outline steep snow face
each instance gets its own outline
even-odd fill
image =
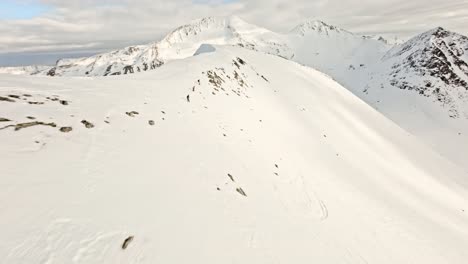
[[[236,45],[245,47],[249,49],[270,53],[276,55],[288,55],[289,49],[280,35],[263,28],[249,24],[235,16],[229,17],[212,17],[196,20],[190,24],[178,28],[163,39],[160,44],[160,51],[167,60],[180,59],[192,56],[197,49],[203,44],[226,45]]]
[[[334,26],[329,25],[321,21],[307,21],[292,30],[288,37],[294,50],[294,56],[293,60],[320,70],[338,79],[350,68],[364,68],[371,67],[389,50],[391,46],[381,39],[375,39],[364,36],[357,35]]]
[[[0,206],[2,213],[0,220],[0,263],[10,263],[224,263],[441,263],[464,264],[468,258],[468,205],[467,175],[357,98],[340,85],[322,73],[283,59],[234,47],[215,47],[216,51],[169,63],[151,72],[111,78],[53,78],[5,76],[0,77],[1,115],[0,142]]]

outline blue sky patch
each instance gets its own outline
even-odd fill
[[[36,1],[29,1],[7,0],[0,0],[0,20],[23,19],[33,18],[42,14],[49,10],[49,7]]]

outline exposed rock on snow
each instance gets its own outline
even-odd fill
[[[54,122],[48,123],[37,121],[33,121],[35,122],[20,123],[13,125],[8,125],[4,127],[0,128],[0,130],[6,129],[12,127],[10,128],[14,128],[15,131],[19,131],[19,130],[35,126],[46,126],[55,127],[57,126]]]
[[[86,128],[91,129],[89,128],[94,128],[94,124],[93,124],[90,122],[86,120],[82,120],[81,122]]]
[[[437,28],[428,32],[424,33],[393,49],[387,53],[383,59],[384,63],[391,67],[389,80],[391,85],[401,89],[412,90],[424,96],[433,98],[445,108],[448,109],[450,116],[454,118],[468,118],[468,38],[464,36],[444,30],[443,28]]]

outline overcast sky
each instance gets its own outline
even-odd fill
[[[236,15],[251,23],[279,32],[286,32],[305,19],[318,19],[354,32],[364,34],[380,34],[386,36],[399,36],[403,38],[440,26],[463,34],[468,35],[468,0],[462,0],[168,0],[164,1],[158,0],[0,0],[0,65],[45,64],[52,64],[57,58],[82,56],[135,44],[143,44],[157,40],[176,27],[197,18],[209,16]]]

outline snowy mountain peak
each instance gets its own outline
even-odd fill
[[[193,38],[202,33],[206,32],[215,31],[219,34],[220,30],[224,32],[224,36],[222,35],[217,37],[223,38],[222,37],[228,38],[231,37],[235,37],[237,31],[241,31],[247,29],[258,28],[258,27],[251,25],[244,21],[240,18],[236,16],[227,16],[225,17],[208,17],[200,19],[195,20],[185,25],[179,27],[174,30],[165,37],[162,41],[170,45],[171,44],[183,42],[188,39]]]
[[[405,90],[414,90],[427,97],[433,97],[445,107],[448,108],[451,117],[456,118],[464,116],[468,119],[468,107],[466,107],[468,100],[468,38],[459,34],[438,27],[417,36],[403,44],[392,49],[383,57],[383,61],[389,64],[392,85]]]
[[[319,20],[308,20],[303,22],[294,28],[291,32],[296,34],[305,35],[309,33],[310,32],[314,32],[326,35],[330,35],[332,33],[331,32],[352,34],[351,33],[345,30],[335,26],[331,25]]]
[[[192,56],[202,44],[227,45],[241,46],[253,50],[260,51],[288,58],[292,56],[291,52],[283,39],[276,34],[266,29],[250,24],[235,16],[209,17],[195,20],[174,30],[161,40],[147,45],[133,46],[97,55],[87,58],[59,60],[53,68],[42,73],[51,76],[102,76],[130,74],[154,69],[171,60],[182,59]]]

